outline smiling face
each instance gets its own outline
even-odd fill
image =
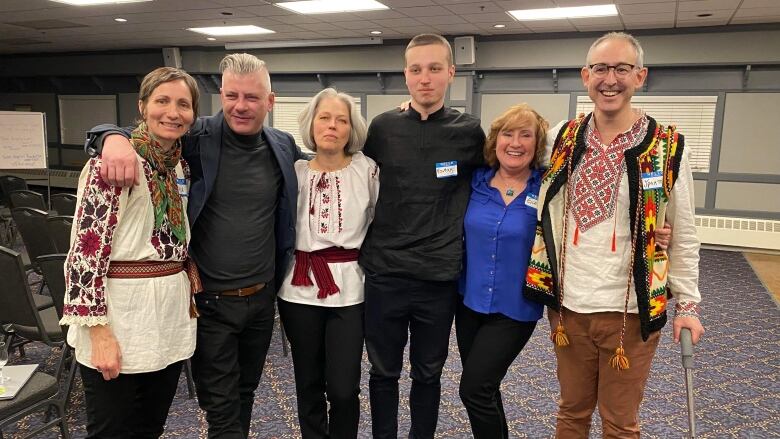
[[[351,131],[350,115],[348,106],[341,99],[333,97],[329,97],[321,100],[317,107],[312,125],[312,131],[317,153],[338,153],[345,154],[345,148],[348,142]]]
[[[188,131],[194,119],[193,98],[190,90],[184,80],[180,79],[161,83],[153,90],[146,101],[139,101],[139,109],[150,133],[167,149],[178,139]]]
[[[454,78],[455,68],[449,61],[449,49],[441,44],[428,44],[409,48],[406,52],[406,65],[404,72],[407,86],[412,99],[412,106],[419,111],[432,112],[437,110],[443,105],[447,88]]]
[[[266,80],[265,70],[244,74],[236,74],[226,69],[222,76],[222,86],[220,90],[221,101],[225,118],[228,125],[236,134],[245,135],[253,135],[260,132],[267,114],[272,110],[275,98],[270,89],[270,82]]]
[[[534,126],[525,125],[520,127],[512,128],[508,127],[499,131],[496,141],[496,157],[500,167],[505,170],[513,173],[522,172],[530,168],[534,160],[537,142],[536,134],[537,128]]]
[[[581,77],[591,99],[595,105],[596,112],[613,117],[626,111],[632,111],[630,102],[635,90],[643,86],[647,73],[647,68],[636,68],[624,76],[618,75],[615,69],[609,68],[606,76],[597,77],[587,65],[581,69]],[[637,64],[637,54],[634,48],[628,41],[617,38],[612,38],[604,41],[591,50],[588,60],[589,65],[598,64],[605,64],[609,66],[615,66],[621,64],[628,64],[633,65]]]

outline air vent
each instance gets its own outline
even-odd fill
[[[754,248],[780,250],[780,221],[759,219],[730,217],[708,216],[696,215],[695,220],[699,238],[703,244],[708,244],[734,246],[748,248]]]
[[[5,23],[8,24],[23,27],[39,30],[66,29],[73,28],[89,27],[87,25],[56,19],[49,19],[47,20],[37,20]]]

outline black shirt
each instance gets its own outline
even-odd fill
[[[237,135],[223,122],[223,133],[218,171],[212,192],[193,227],[191,245],[191,253],[198,266],[205,291],[219,291],[244,287],[262,282],[267,283],[273,280],[275,263],[275,217],[282,180],[281,171],[272,150],[260,133],[249,136]]]
[[[422,280],[443,281],[456,279],[461,271],[463,244],[463,220],[469,197],[472,171],[484,165],[483,152],[485,137],[478,118],[444,107],[422,120],[418,112],[411,108],[404,112],[392,110],[377,116],[370,125],[364,153],[375,160],[380,167],[380,191],[374,219],[361,249],[360,264],[369,271],[381,274],[399,275]],[[437,167],[452,170],[452,165],[446,162],[456,162],[457,175],[437,179]]]

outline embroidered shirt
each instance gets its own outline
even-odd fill
[[[576,213],[570,210],[567,220],[566,284],[563,305],[576,312],[585,313],[608,311],[623,312],[631,248],[631,239],[629,213],[630,209],[628,178],[623,164],[617,191],[614,212],[614,221],[604,221],[593,225],[586,231],[581,230],[575,244]],[[668,276],[668,286],[674,291],[677,301],[701,301],[698,285],[698,242],[694,221],[694,210],[693,181],[686,148],[680,167],[679,176],[671,193],[665,219],[672,225],[673,235],[668,251],[670,263],[669,273],[654,273],[659,276]],[[632,281],[628,309],[629,313],[638,313],[635,289]],[[582,166],[577,166],[572,173],[575,181],[582,176]],[[647,132],[648,119],[642,117],[643,128],[640,132]],[[633,147],[641,142],[644,137],[635,137]],[[615,236],[615,252],[611,249],[613,232]],[[587,130],[594,129],[592,118]],[[586,139],[593,138],[586,132]]]
[[[464,303],[468,308],[483,314],[499,313],[518,321],[536,321],[542,317],[543,305],[526,299],[522,293],[527,266],[534,238],[537,210],[536,205],[541,179],[541,172],[533,169],[525,188],[507,206],[498,190],[489,184],[496,171],[487,167],[475,171],[472,183],[472,191],[464,221],[465,251],[464,269],[461,275],[459,290],[464,297]]]
[[[373,217],[379,189],[379,170],[375,162],[358,151],[346,168],[336,171],[324,172],[311,169],[307,160],[299,160],[294,164],[299,188],[296,231],[296,250],[309,252],[331,247],[350,249],[360,248]],[[289,302],[330,307],[355,305],[364,301],[364,274],[357,261],[328,264],[334,280],[341,292],[322,299],[317,298],[318,286],[292,286],[292,280],[294,263],[290,264],[279,293],[280,298]]]
[[[187,242],[180,242],[173,236],[166,217],[160,228],[154,228],[154,215],[150,196],[151,166],[139,157],[139,167],[143,170],[142,185],[124,189],[108,185],[99,176],[101,159],[91,158],[83,169],[79,182],[77,208],[71,235],[71,247],[66,262],[66,296],[61,324],[70,325],[67,340],[74,349],[78,362],[91,368],[91,340],[89,334],[89,326],[108,324],[118,341],[122,352],[121,373],[138,373],[159,370],[174,362],[189,358],[194,351],[196,320],[189,317],[190,285],[185,272],[163,277],[123,279],[105,277],[111,261],[184,261],[187,256]],[[180,194],[187,195],[189,170],[179,164],[176,168]],[[183,197],[183,207],[186,213],[187,198]]]

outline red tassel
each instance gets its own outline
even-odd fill
[[[293,276],[291,284],[295,286],[312,286],[313,284],[308,274],[310,269],[310,259],[308,253],[295,250],[295,263]]]
[[[577,225],[575,225],[575,231],[573,241],[573,245],[578,245],[579,231],[579,226]]]
[[[611,249],[613,253],[616,252],[616,233],[615,228],[613,228],[613,232],[611,245]]]

